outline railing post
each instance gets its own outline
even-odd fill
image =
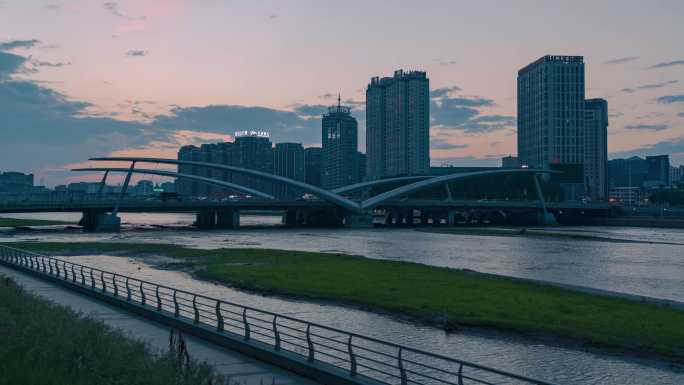
[[[357,373],[357,369],[356,358],[353,352],[352,345],[352,341],[353,335],[350,335],[348,341],[348,350],[350,362],[350,374],[353,378]]]
[[[55,260],[55,266],[56,272],[56,276],[59,278],[61,274],[60,273],[59,264],[59,260]]]
[[[174,317],[178,317],[179,315],[179,305],[177,301],[177,292],[175,289],[173,293],[174,311]]]
[[[314,346],[311,338],[310,331],[311,324],[307,324],[306,337],[308,348],[308,361],[313,363],[314,359],[314,353],[315,355]]]
[[[280,350],[280,334],[277,328],[277,315],[274,315],[273,320],[273,329],[275,341],[275,345],[274,347],[276,351]]]
[[[458,385],[463,385],[463,373],[462,375],[463,369],[463,365],[464,364],[460,363],[458,373]]]
[[[90,272],[91,288],[93,288],[94,290],[95,286],[95,282],[93,273],[93,269],[91,268],[90,268]]]
[[[72,277],[72,282],[76,283],[76,275],[74,266],[72,263],[71,267]]]
[[[242,318],[243,316],[244,332],[244,338],[247,342],[250,338],[250,326],[247,319],[247,308],[244,308],[243,311]]]
[[[407,383],[407,377],[405,369],[403,365],[403,361],[402,356],[403,348],[399,347],[398,358],[398,367],[400,372],[401,384],[402,385],[406,385]]]
[[[125,284],[127,295],[127,301],[131,302],[131,290],[129,284],[129,277],[126,277]]]
[[[46,258],[42,257],[41,258],[42,269],[43,273],[47,273],[47,268],[45,264],[45,259]]]
[[[217,327],[217,331],[222,332],[224,329],[224,321],[223,317],[221,313],[221,309],[220,308],[221,302],[217,300],[216,303],[216,307]]]
[[[161,301],[161,299],[159,293],[159,287],[160,286],[156,285],[155,290],[156,299],[157,303],[157,311],[161,311],[162,306]]]
[[[84,268],[81,264],[80,269],[81,283],[84,287],[85,285],[85,277],[83,271]]]
[[[196,295],[194,295],[192,305],[193,303],[194,317],[194,322],[195,324],[199,323],[199,314],[197,305],[196,300]]]
[[[146,303],[146,298],[145,293],[143,289],[143,283],[141,280],[140,284],[139,289],[141,293],[141,304],[144,306]]]
[[[104,271],[101,271],[100,280],[101,278],[102,284],[102,292],[106,292],[106,284],[104,278]]]
[[[118,286],[116,280],[117,275],[115,274],[113,274],[112,278],[112,282],[114,290],[114,296],[117,297],[118,295]]]

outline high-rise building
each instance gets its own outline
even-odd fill
[[[613,159],[608,162],[608,177],[609,191],[615,188],[628,187],[642,188],[643,186],[648,174],[648,163],[642,158],[635,156],[627,159]]]
[[[233,154],[232,165],[239,167],[251,169],[273,174],[274,170],[273,157],[273,147],[268,134],[264,132],[251,132],[239,132],[235,134],[234,149]],[[272,183],[262,178],[235,173],[232,178],[233,182],[269,194],[273,192],[273,187]]]
[[[648,165],[648,172],[644,183],[644,187],[650,188],[670,186],[670,170],[669,155],[658,155],[656,156],[647,156],[646,161]]]
[[[367,178],[366,177],[367,159],[366,154],[359,152],[358,151],[357,156],[358,177],[358,181],[363,181]]]
[[[196,181],[183,178],[178,178],[177,183],[177,192],[182,195],[191,196],[199,196],[200,183]],[[181,146],[178,152],[178,160],[191,161],[202,161],[202,156],[199,147],[192,145]],[[200,167],[192,165],[178,164],[178,172],[182,174],[200,175]]]
[[[373,77],[366,91],[366,128],[367,179],[377,179],[401,175],[427,174],[429,170],[429,81],[425,72],[396,70],[393,77]]]
[[[356,119],[351,116],[350,108],[341,105],[338,97],[338,104],[329,108],[327,113],[322,116],[322,145],[321,168],[321,187],[331,189],[359,182],[357,153],[358,145],[358,125]]]
[[[502,168],[509,169],[513,169],[521,167],[519,161],[518,157],[514,156],[507,156],[502,158]]]
[[[263,132],[237,132],[235,142],[227,142],[211,144],[203,144],[199,147],[195,146],[182,146],[178,153],[178,159],[182,160],[220,164],[258,170],[269,173],[273,173],[273,149],[267,133]],[[269,194],[273,192],[272,183],[263,179],[229,171],[192,165],[180,164],[177,172],[231,182],[255,189]],[[176,187],[178,194],[192,196],[209,196],[230,191],[229,189],[192,180],[179,178]]]
[[[608,192],[608,179],[607,175],[608,169],[607,150],[608,110],[607,101],[604,99],[589,99],[585,101],[584,144],[585,153],[584,156],[584,170],[585,186],[587,194],[594,200],[606,200]]]
[[[684,181],[684,165],[681,165],[677,167],[673,166],[670,166],[670,184],[673,186],[677,186],[683,183]]]
[[[0,192],[13,193],[21,193],[28,192],[32,190],[34,186],[34,174],[26,174],[19,172],[15,172],[7,171],[9,172],[0,173]]]
[[[274,152],[274,173],[291,179],[304,182],[305,180],[305,154],[303,146],[299,143],[277,143]],[[301,192],[291,187],[281,184],[276,184],[274,190],[274,194],[277,198],[286,199],[296,199]]]
[[[585,86],[584,65],[583,56],[555,56],[547,55],[519,70],[517,82],[517,129],[518,155],[521,165],[536,168],[548,169],[550,164],[582,164],[584,160],[584,110]]]
[[[306,183],[314,186],[321,187],[321,166],[322,148],[318,147],[310,147],[305,149],[305,173]]]

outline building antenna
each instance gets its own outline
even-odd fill
[[[341,108],[341,93],[338,93],[338,110],[339,108],[340,106]]]

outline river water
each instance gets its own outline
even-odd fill
[[[233,230],[198,231],[187,227],[195,217],[183,214],[124,214],[125,229],[119,234],[85,234],[75,230],[64,230],[58,227],[37,231],[0,231],[0,241],[42,240],[55,241],[166,242],[202,248],[231,247],[253,247],[342,252],[376,258],[409,261],[564,283],[680,301],[684,300],[684,230],[598,227],[578,227],[553,229],[573,234],[589,234],[615,240],[582,240],[548,237],[477,236],[429,233],[407,229],[295,229],[273,228],[280,220],[274,217],[243,216],[241,224],[260,226]],[[395,320],[388,316],[343,307],[295,301],[244,293],[225,287],[195,280],[183,273],[156,269],[134,259],[109,256],[68,257],[82,263],[209,295],[274,311],[415,347],[562,384],[684,384],[684,367],[650,360],[609,354],[578,346],[560,345],[551,341],[532,340],[488,331],[470,331],[448,334],[438,329]],[[24,218],[78,220],[78,214],[25,214]],[[159,225],[173,227],[160,230]]]

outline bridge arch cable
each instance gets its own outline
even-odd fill
[[[504,169],[500,170],[491,170],[450,174],[442,176],[433,177],[408,184],[380,194],[376,195],[361,202],[361,211],[368,211],[377,207],[390,200],[394,199],[452,181],[480,176],[514,174],[522,173],[526,174],[530,174],[536,177],[537,174],[548,173],[555,173],[554,171],[533,169]]]
[[[258,197],[266,199],[276,199],[272,195],[237,184],[200,176],[153,169],[134,168],[132,171],[133,174],[147,174],[194,180],[205,183],[225,187]],[[131,168],[100,167],[102,168],[79,168],[73,169],[70,171],[81,172],[119,172],[126,173],[131,172]]]
[[[195,165],[194,166],[228,170],[235,172],[263,178],[272,182],[279,182],[289,186],[297,188],[317,196],[322,199],[354,213],[362,213],[361,204],[357,202],[325,189],[302,182],[281,176],[260,171],[233,166],[204,162],[159,158],[137,157],[98,157],[96,158],[90,158],[91,161],[128,161],[140,163],[157,163]]]

